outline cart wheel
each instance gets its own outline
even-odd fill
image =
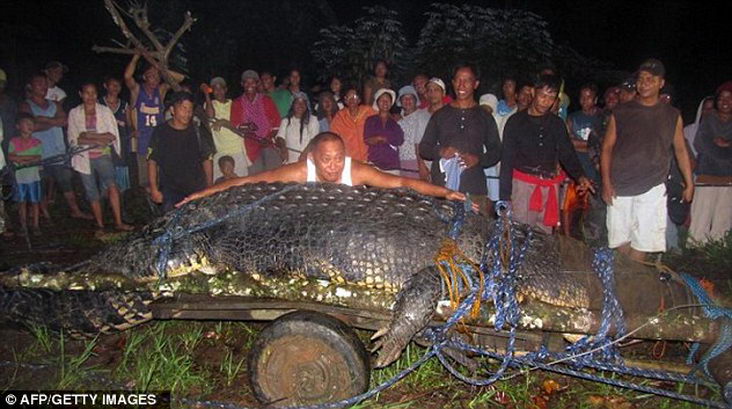
[[[351,328],[339,320],[324,314],[311,311],[297,311],[285,315],[274,321],[261,332],[255,342],[249,356],[249,370],[250,382],[256,398],[264,404],[276,406],[306,405],[337,401],[362,393],[368,388],[370,376],[370,366],[369,357],[363,345]]]

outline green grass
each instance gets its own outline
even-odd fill
[[[92,376],[90,372],[95,368],[84,364],[92,357],[94,348],[97,343],[97,338],[87,341],[81,353],[70,355],[67,354],[64,334],[61,332],[59,339],[59,343],[60,357],[58,366],[59,368],[59,378],[55,388],[62,390],[67,389],[71,389],[88,385],[88,381]]]

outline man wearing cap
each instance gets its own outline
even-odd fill
[[[691,202],[693,195],[693,185],[690,161],[683,134],[683,124],[679,111],[670,105],[661,103],[659,96],[665,81],[665,68],[659,60],[648,59],[639,67],[636,84],[638,99],[619,105],[612,113],[602,147],[601,162],[601,173],[603,184],[603,198],[608,205],[607,212],[608,239],[609,247],[615,248],[637,261],[644,261],[646,253],[666,251],[665,237],[667,218],[666,193],[665,182],[668,176],[673,151],[684,179],[683,201]]]
[[[454,68],[452,81],[456,96],[455,100],[434,113],[429,122],[419,148],[420,155],[427,159],[433,160],[431,174],[433,183],[474,195],[471,199],[479,203],[482,211],[487,211],[487,191],[483,169],[498,163],[501,145],[496,124],[492,116],[478,106],[473,94],[479,85],[479,72],[473,64],[460,64]]]
[[[275,146],[274,141],[281,119],[276,106],[270,97],[256,91],[260,80],[258,73],[252,70],[245,70],[241,76],[241,83],[244,93],[232,102],[230,120],[233,127],[242,133],[248,158],[252,164],[249,169],[249,175],[279,167],[282,163],[282,158],[279,149]]]
[[[421,140],[431,115],[426,109],[417,109],[421,102],[417,89],[409,85],[401,88],[398,95],[397,105],[402,108],[402,118],[397,122],[404,133],[404,142],[399,151],[400,160],[402,169],[400,174],[404,177],[417,178],[427,181],[429,181],[428,167],[418,162],[424,162],[417,154],[419,144]],[[426,88],[423,84],[424,92],[426,98]],[[424,172],[420,171],[424,168]]]
[[[567,132],[567,127],[559,116],[553,114],[552,110],[558,98],[561,81],[558,77],[550,75],[541,75],[535,84],[533,99],[527,110],[516,113],[507,122],[504,130],[500,174],[500,201],[511,201],[514,219],[532,226],[537,230],[550,235],[559,222],[559,185],[566,177],[560,168],[560,164],[578,182],[578,191],[593,190],[589,181],[585,176]]]
[[[619,95],[619,100],[621,104],[632,101],[636,98],[637,94],[636,86],[636,82],[637,82],[635,77],[630,77],[621,83],[620,88]]]
[[[46,99],[63,104],[67,96],[64,90],[59,87],[58,84],[62,79],[64,74],[68,72],[68,67],[60,62],[58,61],[51,61],[46,64],[44,71],[48,80],[48,91],[46,97]]]
[[[210,81],[210,85],[202,84],[201,86],[205,99],[204,107],[209,121],[216,152],[213,158],[213,163],[217,164],[221,156],[230,156],[234,161],[234,172],[240,176],[248,176],[248,167],[252,165],[246,154],[244,142],[230,121],[232,100],[226,97],[227,89],[227,82],[221,77],[215,77]],[[222,176],[219,166],[214,166],[212,179],[217,180]]]
[[[155,66],[149,65],[143,72],[142,78],[143,82],[141,87],[135,79],[134,74],[141,55],[136,52],[127,66],[124,75],[125,84],[130,91],[130,103],[136,113],[133,117],[133,131],[131,137],[132,147],[136,146],[139,182],[140,186],[148,187],[149,183],[147,176],[147,163],[148,149],[154,128],[164,122],[164,99],[171,86],[167,83],[161,83],[160,73]],[[180,82],[184,79],[183,75],[172,71],[168,71],[175,82]]]

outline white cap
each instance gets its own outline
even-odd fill
[[[445,83],[444,82],[444,81],[439,78],[435,77],[433,77],[427,82],[430,83],[434,83],[441,87],[442,88],[444,93],[446,93],[447,92]]]
[[[498,99],[495,95],[488,93],[490,94],[485,94],[480,97],[479,100],[479,105],[487,105],[491,107],[493,112],[496,112],[498,103]]]
[[[393,90],[386,88],[382,88],[378,90],[377,90],[374,97],[374,101],[372,105],[373,108],[378,111],[378,107],[377,102],[380,97],[384,94],[389,94],[391,97],[391,106],[393,106],[396,101],[396,94]]]

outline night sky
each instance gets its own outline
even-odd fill
[[[600,59],[618,70],[633,71],[645,57],[660,58],[667,65],[668,79],[676,87],[678,104],[688,117],[702,97],[713,92],[717,85],[732,78],[732,7],[709,1],[565,1],[561,2],[505,0],[472,2],[484,6],[500,8],[507,7],[530,10],[544,17],[550,24],[549,29],[556,43],[566,43],[583,55]],[[293,65],[313,67],[309,57],[310,44],[317,39],[318,29],[333,23],[345,24],[360,16],[361,6],[381,4],[398,11],[409,39],[415,40],[426,18],[423,13],[429,8],[429,1],[406,0],[336,1],[257,0],[231,1],[155,0],[151,10],[151,21],[174,30],[181,20],[183,11],[190,10],[199,20],[183,38],[190,60],[199,62],[191,73],[197,81],[219,73],[232,81],[245,68],[284,70]],[[4,2],[0,20],[0,66],[10,75],[10,88],[17,91],[29,73],[42,67],[46,61],[56,59],[70,65],[71,71],[61,85],[69,92],[83,79],[99,79],[109,73],[121,76],[128,57],[93,54],[91,45],[112,45],[110,38],[121,38],[100,0],[69,1],[11,0]]]

